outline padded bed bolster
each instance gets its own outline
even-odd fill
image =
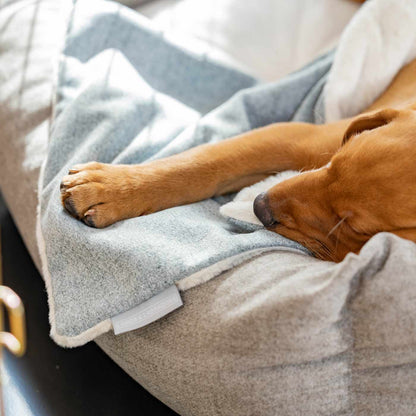
[[[0,13],[1,46],[0,51],[0,112],[1,140],[0,163],[0,186],[4,197],[26,245],[36,265],[40,271],[40,260],[36,240],[36,215],[38,178],[40,167],[46,156],[52,106],[54,73],[57,69],[58,54],[64,40],[66,23],[70,9],[70,1],[21,0],[2,2]]]

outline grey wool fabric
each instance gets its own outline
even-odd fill
[[[108,325],[100,326],[110,318],[134,307],[180,280],[221,263],[216,274],[232,266],[263,249],[291,249],[307,253],[303,246],[259,227],[255,229],[228,221],[219,213],[219,207],[228,198],[218,198],[162,211],[151,215],[119,222],[105,229],[92,229],[75,220],[63,210],[60,200],[60,181],[73,165],[94,160],[109,163],[139,163],[172,155],[202,143],[213,142],[277,121],[298,120],[316,122],[322,113],[321,94],[333,55],[324,56],[300,71],[275,84],[257,85],[254,79],[244,74],[184,51],[167,41],[134,12],[114,3],[80,0],[75,3],[68,25],[67,36],[60,63],[56,92],[56,103],[47,156],[40,185],[40,237],[51,312],[52,336],[60,345],[75,346],[93,339],[98,333],[109,329]]]

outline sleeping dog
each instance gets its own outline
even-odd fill
[[[254,203],[254,212],[266,228],[301,243],[321,259],[341,261],[348,252],[358,253],[363,245],[376,233],[386,231],[416,242],[416,60],[402,69],[384,93],[364,112],[356,117],[322,125],[302,123],[277,123],[213,144],[202,145],[177,155],[140,165],[114,165],[95,162],[74,166],[63,179],[61,185],[62,204],[69,213],[89,226],[101,228],[120,220],[148,214],[171,207],[237,191],[281,170],[303,170],[302,174],[280,183],[257,197]]]

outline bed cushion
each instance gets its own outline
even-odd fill
[[[70,2],[50,0],[21,0],[3,2],[0,12],[1,39],[0,44],[0,114],[1,136],[0,169],[0,185],[4,198],[34,261],[39,270],[40,262],[35,235],[36,223],[37,189],[40,166],[45,158],[52,105],[52,96],[54,73],[59,50],[64,38],[64,31]]]
[[[151,392],[182,415],[210,416],[215,415],[342,415],[411,415],[415,408],[416,323],[414,272],[416,265],[416,251],[413,243],[391,236],[379,257],[372,254],[379,241],[366,246],[360,258],[353,256],[332,270],[327,263],[317,260],[306,264],[302,255],[269,253],[236,268],[205,284],[184,292],[185,308],[143,329],[117,336],[107,333],[95,340],[117,363]],[[374,271],[365,278],[359,275],[347,278],[357,261]],[[386,255],[391,249],[408,260],[399,270],[393,260]]]
[[[317,56],[325,53],[336,45],[343,28],[360,6],[351,0],[321,0],[317,2],[308,0],[272,0],[250,1],[232,0],[210,1],[180,0],[154,0],[136,8],[140,12],[149,17],[158,28],[183,45],[203,53],[209,57],[235,66],[263,81],[274,81],[305,65]],[[134,6],[134,0],[129,3]]]

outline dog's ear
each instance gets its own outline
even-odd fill
[[[353,120],[347,129],[345,133],[343,138],[342,145],[344,145],[351,137],[360,133],[366,130],[371,130],[385,125],[392,121],[399,113],[396,109],[384,109],[382,110],[362,115]]]

